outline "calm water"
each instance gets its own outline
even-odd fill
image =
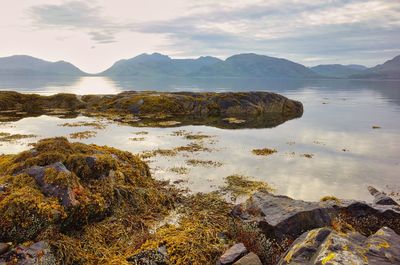
[[[290,121],[272,129],[253,129],[231,130],[220,129],[204,126],[188,126],[177,128],[137,128],[108,123],[104,130],[97,130],[97,135],[82,142],[111,146],[137,153],[141,151],[182,146],[192,142],[181,137],[171,135],[172,131],[181,130],[196,133],[201,133],[214,136],[204,142],[205,146],[212,148],[213,152],[181,153],[174,157],[156,157],[151,159],[150,165],[155,176],[160,179],[185,180],[180,185],[190,188],[193,192],[214,190],[223,184],[223,177],[233,174],[242,174],[266,181],[276,188],[278,193],[305,200],[316,200],[325,195],[333,195],[337,197],[370,200],[366,187],[372,185],[388,191],[399,183],[400,169],[400,82],[324,80],[317,81],[251,80],[228,79],[222,80],[122,80],[118,81],[99,77],[85,77],[78,80],[22,81],[0,79],[0,88],[51,94],[57,92],[68,92],[81,94],[94,93],[116,93],[126,89],[145,90],[164,90],[173,91],[182,90],[211,91],[256,90],[273,91],[303,102],[305,111],[302,118]],[[87,121],[91,118],[81,117],[74,119],[61,119],[54,117],[43,116],[35,118],[27,118],[13,123],[0,123],[0,132],[4,132],[39,135],[37,138],[26,139],[11,143],[0,143],[0,153],[15,153],[29,148],[27,144],[41,138],[56,136],[67,136],[71,133],[91,129],[83,127],[62,127],[57,125],[67,122]],[[193,158],[221,162],[223,166],[217,167],[188,166],[185,161]],[[278,153],[267,157],[254,156],[251,152],[252,148],[277,148]],[[186,176],[169,171],[172,167],[186,166],[190,171]],[[144,137],[144,141],[131,141],[130,137]],[[302,157],[303,153],[314,154],[313,158]],[[148,135],[134,135],[139,131],[147,131]],[[381,126],[381,129],[371,129],[373,125]]]

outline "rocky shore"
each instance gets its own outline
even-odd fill
[[[40,140],[30,150],[14,155],[0,155],[0,264],[40,264],[44,265],[61,264],[142,264],[146,265],[169,264],[248,264],[400,264],[400,207],[396,201],[374,188],[368,188],[375,201],[371,203],[326,197],[319,202],[307,202],[271,193],[267,185],[248,185],[257,190],[244,203],[234,205],[226,201],[222,191],[205,194],[189,194],[168,183],[153,179],[146,164],[138,156],[109,147],[68,142],[64,137]],[[223,192],[230,192],[226,186]]]
[[[15,92],[0,92],[0,116],[2,120],[15,120],[25,117],[45,114],[66,117],[73,117],[80,114],[91,116],[100,116],[137,126],[145,126],[166,127],[184,125],[207,125],[225,128],[263,128],[276,126],[288,120],[301,117],[303,113],[303,107],[301,103],[274,93],[264,92],[206,93],[178,92],[174,93],[164,92],[139,92],[131,91],[113,95],[91,95],[79,96],[71,94],[60,94],[49,96],[43,96],[32,94],[23,94]]]

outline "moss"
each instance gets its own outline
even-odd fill
[[[266,183],[261,181],[257,181],[252,178],[246,176],[238,175],[231,175],[225,178],[225,186],[221,188],[221,191],[230,193],[234,199],[235,199],[240,196],[249,195],[253,194],[255,192],[260,190],[270,192],[274,191],[274,190],[271,186]]]
[[[253,148],[252,153],[259,156],[267,156],[271,155],[278,152],[277,151],[276,149],[262,148],[264,149],[254,149]]]
[[[335,253],[333,252],[331,252],[323,258],[321,262],[322,264],[323,265],[327,264],[329,262],[335,258]]]

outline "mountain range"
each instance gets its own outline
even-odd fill
[[[148,78],[169,77],[210,77],[214,78],[227,77],[268,78],[318,79],[329,78],[374,79],[400,79],[400,55],[377,66],[370,68],[360,65],[351,65],[331,64],[308,67],[290,60],[251,53],[234,55],[224,60],[214,57],[208,56],[200,57],[196,59],[173,59],[168,56],[157,53],[151,54],[142,54],[132,58],[118,61],[105,71],[95,75],[87,74],[72,64],[64,61],[51,62],[24,55],[18,55],[0,58],[0,75],[65,76],[109,76],[114,78],[131,77],[144,77]]]

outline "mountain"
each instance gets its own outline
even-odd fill
[[[319,76],[308,68],[300,64],[284,59],[250,53],[248,54],[240,54],[229,57],[225,61],[221,61],[211,65],[203,67],[199,70],[190,74],[191,76],[208,77],[241,77],[274,78],[317,78]]]
[[[0,75],[44,75],[48,76],[53,75],[78,76],[83,75],[87,74],[83,72],[80,69],[69,63],[64,61],[52,62],[46,61],[32,57],[24,55],[14,55],[16,56],[4,57],[0,58]]]
[[[211,65],[220,62],[221,60],[217,58],[208,56],[206,57],[200,57],[196,59],[172,59],[168,56],[157,53],[151,54],[142,54],[133,58],[119,61],[99,75],[116,76],[150,77],[159,76],[185,76],[188,74],[196,71],[203,67]]]
[[[368,69],[360,73],[361,74],[352,75],[351,78],[368,79],[400,79],[400,55],[399,55],[390,60],[386,61],[385,63]]]
[[[329,64],[325,65],[320,65],[309,68],[316,73],[322,76],[328,77],[339,78],[346,78],[352,75],[358,74],[367,69],[367,67],[360,65],[350,65],[332,64]]]

